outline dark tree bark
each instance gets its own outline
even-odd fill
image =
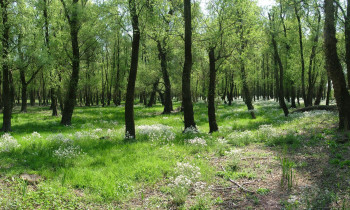
[[[315,62],[314,62],[316,55],[317,44],[318,44],[320,28],[321,16],[319,9],[317,9],[318,16],[318,20],[317,25],[316,32],[315,36],[313,40],[313,44],[310,57],[308,75],[308,87],[306,101],[305,105],[308,106],[312,106],[312,101],[314,94],[314,88],[315,82],[313,78],[314,78],[312,70],[313,66],[315,66]]]
[[[61,0],[64,7],[65,13],[70,26],[70,31],[72,50],[73,55],[72,58],[72,72],[67,93],[64,104],[62,115],[61,124],[64,125],[71,125],[71,121],[75,104],[79,77],[80,61],[80,52],[79,47],[78,36],[80,25],[78,18],[78,0],[73,0],[71,10],[71,14],[69,14],[68,8],[63,0]]]
[[[325,25],[324,32],[325,42],[326,68],[329,75],[332,81],[334,90],[334,94],[336,99],[337,105],[339,112],[339,129],[348,131],[350,128],[350,95],[347,89],[345,77],[342,68],[337,52],[337,44],[335,24],[335,10],[333,0],[324,0],[325,16]]]
[[[158,50],[161,63],[161,67],[162,73],[165,89],[164,107],[163,114],[170,114],[173,109],[171,93],[171,85],[167,67],[167,50],[165,45],[165,39],[163,39],[163,45],[158,39],[157,44]]]
[[[350,0],[347,0],[347,14],[345,18],[345,42],[346,54],[345,56],[347,68],[347,75],[348,85],[348,89],[350,89]]]
[[[296,99],[296,94],[295,85],[293,81],[290,83],[292,83],[291,86],[291,108],[296,108],[295,97]]]
[[[278,50],[277,44],[275,39],[275,35],[273,31],[272,32],[272,27],[270,29],[271,31],[271,35],[272,43],[274,51],[274,58],[276,63],[275,68],[275,72],[276,70],[277,71],[277,67],[278,64],[279,72],[279,88],[278,93],[279,103],[284,112],[285,116],[288,116],[289,112],[284,100],[284,96],[283,77],[283,65],[279,55]],[[271,26],[272,26],[273,18],[272,16],[272,20],[270,16],[269,16],[271,24]],[[276,89],[278,85],[276,83]],[[277,77],[277,72],[276,75]]]
[[[252,103],[252,99],[248,85],[246,72],[245,69],[245,65],[243,59],[241,59],[241,65],[240,69],[242,84],[242,88],[244,96],[244,101],[252,117],[252,119],[256,119],[255,113],[254,112],[254,107]],[[242,42],[242,53],[244,49],[244,44]]]
[[[233,73],[231,75],[231,79],[229,87],[230,87],[230,89],[228,95],[228,103],[229,101],[228,105],[232,105],[232,103],[234,95],[234,86],[235,88]]]
[[[47,11],[48,4],[47,0],[44,0],[44,7],[43,12],[45,28],[45,40],[46,46],[48,50],[48,53],[51,54],[50,47],[49,30],[48,13],[48,9]],[[51,94],[51,102],[52,116],[58,116],[57,105],[57,98],[56,89],[54,83],[54,81],[51,81],[52,85],[51,83],[52,86],[50,90]],[[51,73],[50,71],[50,75],[52,75]]]
[[[210,73],[210,77],[208,95],[208,108],[209,126],[210,130],[209,133],[212,133],[218,131],[218,126],[216,121],[215,106],[215,97],[216,77],[216,68],[215,64],[216,60],[215,55],[215,48],[210,48],[209,53]]]
[[[299,43],[300,49],[301,67],[301,77],[302,89],[301,91],[305,106],[308,106],[307,102],[305,86],[305,64],[304,57],[303,40],[302,31],[301,20],[298,8],[297,7],[298,3],[294,0],[294,6],[295,14],[297,19],[298,25]]]
[[[191,22],[192,18],[191,17],[191,0],[184,0],[184,9],[185,31],[185,59],[182,78],[182,102],[184,114],[184,121],[185,129],[188,128],[192,128],[190,127],[196,128],[196,124],[194,120],[194,115],[191,94],[191,80],[192,58],[192,26]]]
[[[138,63],[140,39],[140,33],[138,15],[136,9],[136,5],[135,0],[129,0],[129,9],[132,22],[133,31],[132,50],[131,59],[131,63],[129,77],[128,81],[126,98],[125,107],[125,125],[126,131],[125,136],[129,138],[135,138],[135,133],[134,110],[134,100],[135,84],[136,80]]]
[[[325,84],[325,80],[324,77],[321,76],[321,79],[317,93],[316,99],[314,105],[316,106],[320,105],[322,97],[322,95],[324,88]]]
[[[327,107],[329,104],[331,91],[331,87],[332,83],[331,85],[331,80],[329,76],[328,77],[327,87],[326,102]]]
[[[159,81],[158,79],[154,82],[153,87],[149,101],[147,105],[147,107],[152,107],[153,103],[154,105],[155,100],[158,87]]]
[[[9,51],[9,45],[10,39],[9,35],[10,31],[10,25],[8,22],[8,8],[9,2],[6,0],[0,0],[0,4],[2,11],[1,10],[2,16],[2,23],[3,27],[2,34],[2,61],[3,83],[3,107],[4,105],[3,114],[3,123],[1,131],[8,132],[12,131],[11,130],[11,126],[12,106],[11,94],[10,85],[10,74],[8,57]]]
[[[116,76],[114,89],[113,98],[113,103],[117,106],[119,106],[121,104],[120,93],[120,56],[120,38],[118,33],[117,44],[114,48],[113,70],[114,69],[116,68]]]

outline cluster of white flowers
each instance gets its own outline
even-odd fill
[[[188,189],[192,187],[193,183],[197,183],[196,182],[200,177],[201,176],[200,169],[199,167],[191,165],[190,163],[184,163],[178,162],[176,167],[175,170],[175,177],[171,178],[171,183],[168,185],[171,187],[185,188]]]
[[[83,129],[89,128],[93,128],[94,127],[93,124],[89,123],[84,123],[86,124],[82,124],[81,127]]]
[[[74,133],[71,137],[72,137],[76,140],[92,139],[98,139],[98,135],[95,133],[97,133],[95,129],[94,131],[91,132],[87,131],[79,131]]]
[[[253,132],[248,130],[244,131],[237,131],[233,132],[227,136],[229,137],[227,138],[234,140],[242,140],[240,139],[249,140],[253,140],[255,137]]]
[[[95,124],[110,125],[110,124],[114,125],[118,125],[118,122],[117,121],[109,120],[111,121],[107,120],[106,120],[100,119],[102,120],[95,120],[94,122]]]
[[[173,183],[176,186],[182,186],[180,187],[186,186],[190,186],[192,183],[191,179],[186,176],[182,175],[180,175],[176,177]]]
[[[186,128],[183,133],[185,133],[194,134],[199,132],[197,128],[192,126],[187,128]]]
[[[152,125],[145,125],[137,126],[137,130],[139,134],[139,135],[146,136],[153,142],[163,142],[167,143],[170,142],[175,139],[175,134],[172,130],[172,127],[160,124],[156,124]]]
[[[99,133],[103,131],[104,130],[100,128],[96,128],[94,131],[95,133]]]
[[[242,152],[244,150],[240,149],[232,149],[229,151],[225,151],[225,155],[230,156],[234,156]]]
[[[36,138],[37,139],[41,138],[41,137],[40,133],[39,133],[35,131],[31,134],[32,138]]]
[[[223,137],[221,137],[217,139],[217,142],[220,144],[227,144],[228,141]]]
[[[66,147],[60,146],[57,150],[53,151],[53,156],[59,159],[71,159],[77,157],[82,154],[82,152],[79,146],[75,146],[71,145]]]
[[[266,140],[271,138],[275,138],[280,136],[280,132],[275,128],[272,127],[272,125],[260,125],[259,127],[258,134],[260,139],[262,140]]]
[[[52,141],[57,141],[59,143],[68,144],[72,143],[72,140],[68,138],[61,133],[57,133],[59,134],[54,134],[49,136],[48,139]]]
[[[202,138],[198,137],[194,137],[196,138],[184,140],[187,142],[192,145],[199,146],[207,146],[206,140]]]
[[[204,182],[199,181],[195,183],[194,184],[194,188],[196,193],[198,194],[203,192],[207,188],[207,184]]]
[[[135,136],[130,135],[128,131],[127,131],[125,135],[125,139],[133,139],[134,137]]]
[[[18,144],[17,140],[8,133],[6,133],[2,135],[0,139],[0,152],[9,152],[16,148],[20,147],[20,144]]]
[[[21,138],[26,141],[30,141],[32,142],[38,139],[42,138],[42,137],[39,132],[34,131],[33,133],[27,136]]]

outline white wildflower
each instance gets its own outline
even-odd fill
[[[81,150],[79,146],[73,146],[71,145],[67,147],[60,146],[59,149],[58,149],[53,152],[53,156],[59,159],[71,159],[77,157],[81,154],[82,154]]]
[[[6,133],[2,135],[0,139],[0,152],[9,152],[16,148],[20,147],[20,144],[18,144],[17,140],[8,133]]]
[[[192,126],[187,128],[184,130],[184,133],[188,133],[193,134],[198,133],[198,129],[195,127]]]
[[[59,143],[68,144],[72,143],[72,140],[66,137],[61,133],[57,133],[59,134],[50,135],[49,138],[52,141],[57,141]]]
[[[207,146],[206,140],[202,138],[198,137],[193,138],[195,139],[188,139],[184,141],[186,141],[190,144],[192,145],[201,146]]]
[[[139,134],[139,135],[146,136],[153,142],[161,142],[168,143],[175,139],[175,134],[176,133],[172,132],[172,127],[164,125],[158,124],[154,124],[156,125],[145,125],[137,126],[137,130]]]

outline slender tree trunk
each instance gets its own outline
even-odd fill
[[[330,77],[328,77],[327,88],[326,103],[327,107],[329,105],[331,90],[331,84],[332,86]]]
[[[119,91],[120,83],[120,38],[118,33],[117,45],[114,50],[114,54],[117,54],[112,57],[114,57],[113,62],[113,66],[114,70],[116,67],[116,75],[114,91],[113,96],[113,101],[116,106],[119,106],[121,103],[120,94],[119,96],[120,89]]]
[[[313,66],[315,66],[315,62],[314,62],[316,55],[317,43],[318,45],[320,27],[321,17],[319,10],[318,13],[318,20],[316,32],[313,42],[313,44],[310,57],[308,75],[308,88],[306,100],[308,101],[304,104],[307,106],[312,106],[312,101],[314,94],[314,85],[312,71]]]
[[[22,88],[22,97],[21,112],[22,112],[26,113],[27,111],[27,85],[25,81],[24,74],[25,73],[20,70],[20,75],[22,87],[21,90]]]
[[[272,45],[273,45],[275,61],[276,65],[275,66],[276,77],[277,75],[277,64],[280,71],[279,72],[279,89],[278,93],[279,103],[284,112],[285,116],[288,116],[289,112],[284,100],[284,96],[283,77],[283,65],[279,55],[278,50],[277,44],[275,38],[274,32],[271,31]],[[272,21],[270,17],[271,24],[272,26]],[[276,84],[276,89],[278,85]],[[277,83],[277,81],[275,82]]]
[[[72,49],[73,53],[72,62],[72,72],[67,93],[64,104],[62,115],[61,124],[64,125],[71,125],[71,121],[76,100],[77,90],[79,77],[80,61],[80,55],[78,37],[79,28],[80,26],[78,18],[78,0],[73,0],[72,9],[72,13],[70,16],[67,11],[66,17],[69,17],[70,32]]]
[[[139,53],[140,37],[140,33],[138,15],[136,9],[136,5],[135,0],[129,0],[129,6],[130,14],[132,21],[133,33],[132,48],[131,63],[129,77],[128,81],[126,98],[125,107],[125,136],[128,138],[136,138],[135,133],[134,110],[134,99],[135,85],[137,73],[138,61]]]
[[[350,95],[347,89],[345,77],[337,52],[337,44],[335,24],[335,10],[333,0],[325,0],[325,6],[324,4],[325,12],[325,27],[324,32],[325,42],[326,68],[329,75],[333,82],[334,94],[336,99],[337,105],[339,112],[339,129],[349,131],[350,129]]]
[[[49,52],[49,54],[51,54],[50,49],[50,45],[49,28],[49,21],[47,7],[47,0],[44,0],[44,10],[43,10],[45,22],[45,40],[46,46]],[[57,107],[57,100],[56,89],[54,83],[54,81],[51,81],[52,85],[51,90],[51,102],[52,116],[58,116]],[[51,76],[51,71],[50,74]]]
[[[169,76],[167,68],[167,51],[165,47],[165,40],[163,40],[163,44],[162,46],[161,41],[158,40],[157,43],[158,50],[161,63],[161,67],[165,89],[164,107],[163,114],[170,114],[173,109],[171,94],[171,85]]]
[[[306,96],[305,85],[305,66],[304,55],[303,42],[302,29],[300,15],[297,6],[297,2],[294,0],[294,7],[295,13],[298,23],[299,45],[300,47],[301,69],[301,76],[302,90],[301,90],[304,103],[307,108],[308,105]]]
[[[215,55],[215,49],[213,48],[212,47],[209,51],[210,74],[209,88],[208,93],[208,112],[210,133],[212,133],[218,131],[218,126],[216,121],[215,106],[215,96],[216,76],[216,68],[215,64],[216,60]]]
[[[191,19],[192,21],[191,14],[191,0],[184,0],[184,9],[185,31],[185,59],[182,78],[182,102],[184,114],[184,121],[185,129],[188,128],[192,128],[190,127],[196,128],[196,125],[194,119],[194,115],[191,94],[191,82],[192,56],[192,32]]]
[[[317,93],[316,99],[314,105],[316,106],[320,105],[322,97],[323,90],[325,85],[325,80],[323,76],[321,76],[321,79]]]
[[[296,108],[296,105],[295,100],[296,96],[295,85],[293,81],[292,80],[291,89],[291,108]]]
[[[159,81],[160,80],[156,80],[153,85],[153,87],[149,102],[147,105],[147,107],[152,107],[153,103],[154,105],[155,100],[158,87]]]
[[[8,22],[8,8],[9,2],[6,0],[0,0],[0,4],[2,11],[2,36],[2,61],[3,83],[3,103],[4,107],[3,112],[3,123],[2,128],[1,130],[5,132],[10,132],[11,130],[11,125],[12,105],[11,95],[10,84],[10,77],[8,56],[9,52],[9,45],[10,39],[9,35],[10,29],[10,25]]]

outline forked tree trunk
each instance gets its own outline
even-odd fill
[[[158,40],[157,43],[158,50],[161,63],[161,67],[162,73],[165,89],[164,107],[163,114],[170,114],[173,109],[171,94],[171,85],[167,67],[167,52],[165,46],[165,39],[162,46],[161,41]]]
[[[184,0],[184,9],[185,31],[185,59],[182,78],[182,102],[184,114],[184,121],[185,129],[188,128],[192,128],[190,127],[196,128],[196,125],[194,119],[194,115],[191,94],[191,80],[192,58],[192,29],[191,22],[192,18],[191,17],[191,0]]]
[[[140,38],[140,33],[138,15],[136,9],[136,5],[135,0],[129,0],[129,9],[132,22],[133,32],[132,49],[130,70],[128,82],[127,89],[125,105],[125,136],[128,138],[135,138],[135,132],[134,111],[134,99],[135,85],[137,73],[138,63],[139,52]]]
[[[345,77],[342,68],[337,52],[337,44],[335,24],[335,10],[333,0],[325,0],[325,6],[324,4],[325,12],[325,25],[324,32],[325,42],[326,68],[329,75],[333,83],[334,93],[336,100],[339,112],[339,129],[348,131],[350,128],[350,95],[347,89]]]

